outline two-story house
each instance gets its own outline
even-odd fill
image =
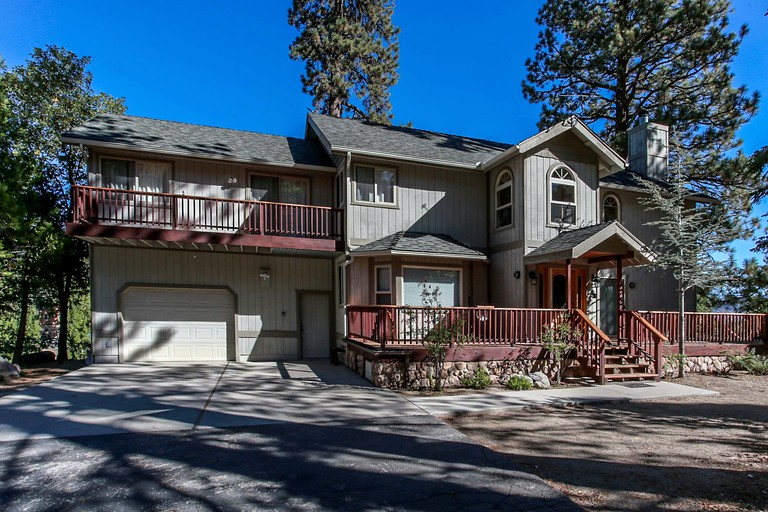
[[[304,140],[128,116],[104,115],[64,134],[61,140],[89,148],[89,184],[75,187],[73,219],[66,232],[91,244],[93,347],[95,362],[226,360],[256,361],[330,357],[347,347],[347,363],[372,377],[378,362],[401,355],[406,362],[419,343],[404,326],[403,308],[423,306],[423,290],[438,290],[439,305],[463,313],[471,339],[489,350],[471,357],[506,358],[519,343],[536,343],[542,329],[563,308],[581,312],[593,346],[585,356],[596,358],[596,344],[621,336],[623,310],[674,310],[677,288],[666,276],[635,268],[653,261],[648,245],[656,234],[644,224],[651,218],[636,201],[641,191],[632,174],[663,180],[666,170],[667,130],[645,120],[630,132],[631,166],[577,118],[571,118],[515,145],[312,114],[308,115]],[[646,325],[628,316],[625,325],[635,322],[634,332]],[[637,346],[638,353],[650,352],[647,346]]]

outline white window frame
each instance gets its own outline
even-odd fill
[[[601,222],[606,222],[605,217],[605,204],[608,199],[613,199],[616,204],[617,215],[616,213],[616,221],[621,222],[622,213],[621,202],[617,195],[611,193],[604,196],[601,202],[601,207],[600,216]]]
[[[496,230],[506,229],[514,226],[514,196],[513,198],[514,190],[513,183],[514,177],[512,173],[509,169],[505,169],[497,175],[496,184],[494,191],[494,204],[495,208],[494,213],[494,221]],[[510,202],[500,206],[498,203],[499,192],[509,187],[510,193]],[[505,209],[509,209],[509,216],[510,220],[508,224],[499,225],[499,212]],[[508,175],[510,179],[502,184],[501,181],[503,177]]]
[[[405,285],[404,276],[406,268],[442,271],[447,271],[458,272],[459,276],[459,305],[454,307],[464,307],[463,272],[462,267],[437,266],[423,265],[403,265],[402,267],[403,271],[401,276],[397,278],[403,283],[397,287],[398,294],[397,301],[397,305],[404,306]],[[412,304],[409,306],[423,306],[423,304],[416,305]]]
[[[394,289],[392,275],[392,269],[391,265],[374,265],[374,303],[379,305],[378,298],[380,296],[389,295],[389,300],[385,305],[390,305],[393,303],[394,293]],[[380,290],[379,287],[378,273],[379,269],[387,269],[389,276],[389,290]]]
[[[549,226],[572,226],[576,224],[578,212],[577,193],[577,186],[576,173],[571,169],[563,164],[558,164],[551,169],[548,174],[547,191],[548,196],[547,207],[547,215]],[[572,222],[568,223],[556,220],[552,218],[552,208],[553,204],[569,206],[572,205],[574,213]],[[552,196],[552,188],[553,184],[565,185],[573,187],[573,202],[566,202],[554,200]],[[554,176],[556,172],[561,170],[569,175],[572,179],[567,179]]]
[[[362,163],[354,166],[354,172],[353,203],[355,204],[380,206],[385,207],[398,207],[398,193],[399,189],[398,182],[398,170],[393,167],[388,167]],[[358,171],[360,167],[373,169],[374,174],[373,183],[373,201],[369,201],[362,199],[358,199]],[[393,190],[393,202],[382,201],[378,199],[379,183],[378,177],[380,173],[385,171],[393,173],[394,177]]]

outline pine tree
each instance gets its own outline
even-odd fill
[[[641,113],[647,113],[651,120],[672,126],[677,136],[681,153],[687,156],[682,168],[692,186],[720,196],[731,195],[738,207],[747,207],[747,191],[754,185],[757,175],[750,171],[743,156],[733,160],[723,159],[724,154],[741,146],[734,133],[756,112],[759,95],[734,84],[730,66],[747,32],[746,25],[732,33],[728,24],[730,0],[548,0],[538,13],[537,22],[544,27],[539,36],[534,58],[526,60],[527,78],[523,83],[523,94],[530,102],[543,104],[539,123],[542,128],[576,113],[585,122],[602,126],[601,135],[621,153],[626,155],[626,133]]]
[[[727,277],[728,261],[715,258],[719,255],[732,253],[729,244],[739,235],[739,223],[725,215],[723,204],[718,202],[698,203],[692,196],[691,191],[678,165],[674,174],[670,178],[669,186],[663,187],[654,182],[638,178],[638,182],[647,193],[638,200],[645,208],[657,213],[657,219],[646,224],[658,228],[658,236],[650,245],[656,257],[652,267],[670,270],[678,283],[679,343],[679,354],[685,355],[686,330],[685,315],[685,293],[692,289],[705,290],[724,281]],[[684,377],[684,364],[679,366],[679,377]]]
[[[301,33],[290,46],[290,58],[305,61],[305,72],[301,78],[304,92],[311,95],[315,112],[338,117],[351,117],[390,125],[392,119],[389,90],[398,80],[397,68],[398,64],[399,44],[397,38],[400,29],[392,24],[394,0],[294,0],[288,15],[289,24],[297,28]]]

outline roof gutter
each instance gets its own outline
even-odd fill
[[[509,148],[500,154],[486,161],[479,164],[479,170],[485,171],[491,168],[497,164],[501,161],[505,159],[513,156],[519,153],[519,145],[514,145]]]
[[[424,257],[448,259],[475,260],[484,261],[484,262],[488,261],[488,257],[484,255],[466,255],[446,253],[423,252],[411,251],[386,250],[380,251],[363,251],[355,250],[352,254],[362,257],[389,256],[401,256]]]
[[[216,160],[235,163],[242,163],[256,165],[275,166],[328,172],[337,170],[336,167],[284,162],[277,162],[265,160],[235,158],[211,154],[202,155],[192,152],[174,151],[170,150],[150,151],[125,144],[112,143],[100,141],[93,141],[85,139],[73,138],[63,136],[59,139],[66,144],[100,148],[124,150],[135,152],[158,154],[167,155],[176,157],[193,158],[208,160]]]

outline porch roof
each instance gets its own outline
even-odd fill
[[[447,235],[404,231],[400,231],[393,234],[374,241],[352,250],[352,254],[361,256],[392,255],[403,255],[446,258],[454,258],[487,261],[487,256],[480,251],[470,248]]]
[[[587,263],[605,267],[613,266],[616,257],[621,257],[625,265],[644,265],[652,263],[655,259],[653,253],[627,229],[617,221],[613,221],[564,232],[535,249],[525,256],[525,264],[552,263],[568,260],[585,259]]]

